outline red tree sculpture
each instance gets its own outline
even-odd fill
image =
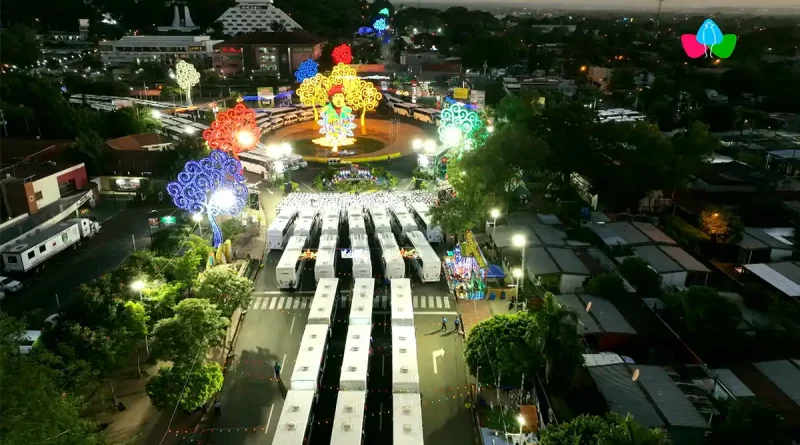
[[[341,44],[333,49],[332,53],[331,53],[334,66],[335,65],[339,64],[337,63],[350,64],[353,58],[351,49],[350,45],[346,44]]]
[[[219,113],[209,129],[204,130],[203,137],[208,143],[210,148],[230,153],[237,161],[239,153],[252,150],[258,142],[261,134],[261,128],[257,125],[255,112],[240,103],[233,108]]]

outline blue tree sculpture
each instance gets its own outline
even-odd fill
[[[167,190],[177,207],[193,213],[203,213],[207,215],[213,234],[213,244],[215,248],[222,243],[222,233],[215,219],[217,215],[223,214],[232,216],[241,213],[248,200],[248,191],[240,162],[226,153],[218,150],[212,150],[208,157],[197,161],[188,161],[185,165],[183,171],[179,173],[176,181],[170,182],[167,186]]]
[[[307,78],[314,77],[318,72],[318,64],[312,59],[310,58],[300,64],[294,74],[296,78],[297,82],[301,82]]]

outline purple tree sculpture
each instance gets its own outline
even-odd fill
[[[240,162],[228,154],[218,150],[212,150],[208,157],[197,161],[188,161],[185,165],[183,171],[179,173],[176,181],[170,182],[167,186],[167,190],[177,207],[190,212],[207,215],[213,234],[213,245],[217,248],[222,242],[222,233],[215,219],[218,214],[236,215],[242,211],[248,200],[248,191]]]

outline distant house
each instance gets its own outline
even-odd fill
[[[573,310],[577,315],[580,322],[578,326],[578,333],[591,343],[595,343],[598,350],[603,351],[611,351],[618,347],[626,345],[637,332],[610,301],[599,297],[583,294],[555,295],[556,301]],[[591,303],[590,310],[586,311],[588,306]]]
[[[665,246],[648,245],[633,248],[635,255],[646,262],[661,278],[662,286],[675,286],[682,287],[693,284],[707,285],[708,276],[711,271],[699,261],[677,246]]]
[[[789,261],[784,262],[749,264],[745,265],[745,270],[750,273],[756,276],[786,296],[797,299],[800,295],[800,266],[797,262]]]
[[[573,250],[564,248],[537,247],[526,250],[525,257],[526,278],[531,280],[536,279],[545,283],[545,287],[551,286],[557,288],[560,293],[571,293],[579,291],[590,274],[589,268]]]
[[[746,228],[742,235],[742,239],[736,244],[739,248],[739,262],[743,264],[758,263],[776,261],[780,261],[791,257],[793,250],[793,243],[785,238],[793,236],[793,228],[779,228],[775,229],[765,228]]]
[[[756,398],[769,404],[781,413],[789,426],[793,428],[800,428],[800,360],[794,359],[779,360],[733,365],[728,368],[712,369],[717,383],[714,393],[718,398],[728,398],[732,396],[737,399]]]
[[[112,159],[109,163],[110,170],[116,175],[137,176],[152,176],[153,172],[157,170],[158,152],[168,149],[172,146],[172,141],[154,133],[144,133],[126,136],[106,141],[107,146],[111,154]]]

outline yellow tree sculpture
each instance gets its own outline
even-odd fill
[[[301,103],[306,106],[312,106],[316,122],[319,118],[317,106],[324,106],[328,101],[328,97],[327,92],[329,88],[327,86],[329,79],[325,76],[321,74],[316,75],[305,79],[297,90],[296,93],[300,99]]]
[[[365,130],[365,114],[367,110],[375,110],[382,96],[371,82],[359,79],[350,83],[345,89],[345,99],[354,110],[360,110],[361,114],[360,118],[362,130]]]

